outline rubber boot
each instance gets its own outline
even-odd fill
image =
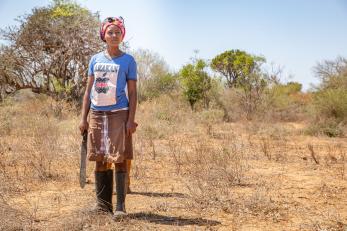
[[[125,185],[126,194],[131,194],[132,192],[130,188],[130,172],[131,164],[131,160],[126,160],[127,164],[127,171],[125,183],[126,187]],[[113,194],[115,195],[117,194],[116,189],[116,185],[114,185],[114,190]]]
[[[125,186],[126,172],[116,172],[116,187],[117,199],[116,208],[114,214],[113,219],[116,220],[123,218],[125,215],[126,217],[125,202],[126,193]]]
[[[113,181],[113,171],[114,170],[110,169],[109,170],[101,172],[95,172],[95,188],[97,201],[95,206],[92,210],[92,212],[107,212],[112,213],[113,209],[112,201]]]

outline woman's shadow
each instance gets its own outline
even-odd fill
[[[139,212],[140,213],[135,213],[129,214],[129,218],[139,220],[146,221],[151,223],[167,225],[180,226],[192,225],[203,226],[214,226],[219,225],[222,223],[214,220],[210,220],[201,218],[185,218],[172,216],[168,216],[151,213]]]

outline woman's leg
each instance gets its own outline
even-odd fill
[[[125,188],[126,174],[127,169],[126,168],[126,160],[125,160],[121,163],[115,163],[115,167],[116,175],[115,173],[116,181],[116,188],[117,198],[116,209],[114,215],[114,219],[117,219],[125,215],[126,215],[125,204],[125,200],[126,192]]]
[[[112,163],[107,163],[96,161],[95,170],[95,172],[101,172],[106,171],[110,169],[112,169]]]
[[[113,170],[111,169],[112,165],[112,164],[100,162],[96,162],[95,169],[95,188],[97,200],[97,204],[95,209],[93,210],[100,211],[104,211],[112,213],[113,211],[112,197],[113,185]]]
[[[121,163],[115,163],[115,166],[116,172],[126,172],[127,170],[126,160],[125,160]]]
[[[126,162],[126,179],[125,183],[126,193],[127,194],[131,193],[130,186],[130,175],[131,163],[131,159],[127,159]],[[114,187],[114,194],[116,194],[116,184]],[[121,167],[117,167],[121,169],[125,166],[119,166]]]

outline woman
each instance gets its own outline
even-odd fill
[[[114,214],[115,219],[126,215],[125,204],[126,189],[125,186],[127,167],[126,161],[132,159],[133,154],[132,147],[132,135],[136,130],[137,125],[134,121],[135,117],[137,99],[136,86],[137,77],[136,62],[132,56],[121,51],[119,47],[125,35],[125,29],[122,17],[108,17],[103,22],[100,29],[100,36],[107,46],[106,50],[96,54],[91,59],[89,65],[87,85],[83,100],[82,115],[81,121],[79,127],[82,134],[88,130],[88,160],[96,162],[95,169],[95,177],[97,204],[94,210],[101,211],[113,212],[112,200],[113,188],[113,176],[112,163],[114,163],[116,171],[115,175],[116,181],[117,202]],[[89,113],[89,123],[86,121]]]

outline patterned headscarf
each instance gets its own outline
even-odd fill
[[[122,40],[124,39],[125,33],[126,32],[124,24],[124,19],[121,17],[107,17],[102,23],[100,29],[100,38],[105,42],[106,42],[105,38],[105,34],[106,30],[110,25],[114,25],[118,27],[121,30],[122,34]]]

